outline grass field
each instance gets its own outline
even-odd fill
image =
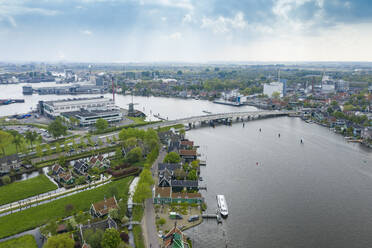
[[[0,248],[37,248],[37,244],[34,237],[31,235],[27,235],[12,239],[0,243]]]
[[[57,189],[57,186],[53,183],[44,175],[40,175],[36,177],[22,181],[16,182],[6,185],[0,187],[0,205],[2,205],[20,200],[33,196],[53,190]]]
[[[107,197],[111,196],[112,188],[116,189],[119,197],[120,196],[128,193],[129,185],[133,177],[130,177],[115,181],[100,187],[70,196],[28,209],[8,215],[0,217],[0,238],[2,238],[22,232],[42,225],[54,219],[66,217],[80,211],[87,211],[92,203],[103,200],[105,195]],[[70,214],[66,213],[65,208],[66,204],[72,204],[74,208]]]
[[[147,123],[144,118],[138,117],[126,117],[131,120],[132,120],[137,124],[146,124]]]

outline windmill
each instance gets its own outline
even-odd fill
[[[138,103],[133,103],[133,91],[131,95],[132,97],[132,102],[127,105],[129,105],[128,112],[128,116],[130,116],[135,117],[136,115],[136,113],[134,109],[134,105],[138,105]]]

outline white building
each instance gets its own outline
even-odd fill
[[[114,104],[113,99],[101,97],[85,98],[63,99],[65,100],[48,101],[39,103],[39,107],[42,113],[50,117],[54,118],[61,115],[61,113],[77,111],[84,110],[92,111],[93,110],[105,111],[119,109]]]
[[[335,91],[335,85],[333,84],[323,84],[321,90],[321,91],[323,94],[327,94],[334,93]]]
[[[268,84],[264,84],[263,94],[266,95],[271,98],[273,93],[275,92],[279,92],[280,93],[280,97],[283,97],[283,94],[284,86],[282,82],[272,82]]]

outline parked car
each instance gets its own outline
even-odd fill
[[[175,212],[170,212],[169,214],[169,218],[172,219],[183,219],[182,215],[179,214]]]
[[[192,215],[194,216],[190,216],[188,220],[188,222],[193,222],[199,220],[199,216],[197,215]]]

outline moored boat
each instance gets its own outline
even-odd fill
[[[221,216],[226,217],[228,216],[228,210],[226,201],[224,195],[217,195],[217,203],[219,211],[221,214]]]

